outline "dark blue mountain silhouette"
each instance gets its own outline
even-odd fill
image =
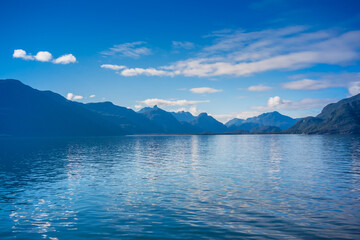
[[[92,103],[86,104],[70,101],[58,94],[48,91],[40,91],[23,84],[16,80],[0,80],[0,136],[102,136],[132,134],[147,134],[151,133],[170,134],[203,133],[203,134],[216,133],[238,134],[251,133],[275,133],[287,128],[297,121],[297,123],[281,133],[331,134],[360,134],[360,94],[326,106],[317,117],[310,117],[298,120],[283,115],[277,112],[265,113],[247,120],[235,119],[228,122],[226,126],[204,112],[195,118],[189,113],[183,112],[178,114],[164,111],[156,106],[142,109],[139,113],[127,108],[114,105],[110,102]],[[180,122],[177,118],[185,120]],[[193,119],[189,122],[191,115]]]
[[[229,127],[234,126],[238,126],[245,122],[246,120],[244,119],[234,118],[225,123],[226,126]]]
[[[276,111],[272,112],[266,113],[260,115],[256,117],[249,118],[245,120],[241,119],[233,119],[227,122],[226,125],[229,129],[230,130],[234,131],[239,129],[246,130],[251,132],[253,128],[255,128],[267,126],[271,126],[279,128],[280,130],[284,130],[289,128],[294,125],[297,121],[297,119],[294,119],[290,117],[283,115]],[[259,131],[255,129],[254,131]],[[274,127],[273,130],[275,129]]]
[[[256,117],[249,118],[245,121],[250,122],[257,123],[261,126],[274,126],[279,128],[282,130],[287,129],[294,125],[297,121],[297,120],[287,116],[283,115],[276,111],[272,112],[264,113]]]
[[[146,108],[146,111],[141,111],[144,116],[145,116],[154,123],[160,128],[162,133],[173,133],[171,134],[180,133],[195,133],[200,131],[188,123],[184,122],[180,122],[170,113],[160,108],[159,109],[156,105],[152,108]]]
[[[301,119],[293,126],[284,132],[285,133],[310,134],[360,134],[360,94],[359,94],[352,97],[344,99],[336,103],[329,104],[324,108],[320,114],[315,117],[309,117]]]
[[[162,133],[162,128],[147,118],[145,116],[125,107],[121,107],[114,104],[110,102],[101,102],[99,103],[91,103],[85,104],[85,107],[96,112],[101,114],[104,117],[115,124],[119,125],[120,128],[123,129],[132,134],[160,133]]]
[[[58,94],[48,91],[40,91],[23,84],[19,81],[15,80],[0,80],[0,135],[13,136],[90,136],[117,135],[126,134],[127,132],[105,119],[100,115],[83,107],[82,104],[70,101]]]
[[[145,112],[153,110],[153,108],[149,107],[145,107],[141,109],[137,112],[140,113],[145,113]],[[157,105],[155,105],[154,108],[157,108]]]
[[[229,125],[231,126],[227,126],[229,131],[244,130],[249,131],[249,132],[254,128],[260,127],[261,125],[257,123],[249,122],[242,122],[244,123]]]
[[[180,111],[178,112],[171,112],[171,113],[178,121],[189,122],[190,122],[195,119],[195,115],[194,117],[190,112]]]
[[[251,129],[250,133],[260,134],[265,133],[277,133],[281,132],[281,129],[279,127],[271,126],[258,126],[260,127],[255,127],[252,129]]]
[[[200,115],[190,122],[190,124],[199,129],[203,132],[220,133],[225,132],[228,130],[226,126],[220,122],[216,120],[212,117],[210,116],[206,113],[201,113]]]

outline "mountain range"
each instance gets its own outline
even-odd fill
[[[231,132],[239,129],[250,131],[254,131],[256,132],[259,127],[269,126],[276,127],[278,128],[273,128],[273,131],[279,131],[287,129],[294,125],[297,121],[297,119],[293,119],[293,118],[283,115],[276,111],[272,112],[264,113],[258,116],[246,119],[247,120],[235,118],[229,121],[225,124]]]
[[[0,80],[0,135],[11,136],[90,136],[113,135],[127,134],[127,131],[123,129],[116,124],[108,120],[95,112],[84,107],[84,104],[70,101],[58,94],[48,91],[40,91],[27,86],[16,80]]]
[[[318,116],[305,118],[299,120],[283,115],[276,111],[262,114],[256,117],[245,119],[231,119],[225,125],[206,113],[195,116],[188,112],[168,112],[156,106],[144,108],[137,112],[125,107],[117,106],[110,102],[84,103],[70,101],[58,94],[50,91],[39,91],[16,80],[7,80],[0,80],[0,136],[110,136],[132,134],[245,134],[274,133],[337,134],[355,134],[360,133],[360,95],[355,96],[327,106],[323,110]]]
[[[344,99],[336,103],[330,104],[323,108],[320,114],[315,117],[309,117],[301,119],[294,125],[288,129],[284,131],[284,133],[295,134],[360,134],[360,94]]]

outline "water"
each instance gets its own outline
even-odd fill
[[[249,135],[233,136],[134,136],[130,137],[61,139],[0,139],[0,239],[99,239],[128,239],[139,238],[162,239],[318,239],[360,239],[360,136]]]

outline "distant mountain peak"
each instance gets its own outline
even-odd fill
[[[226,125],[228,127],[232,130],[242,129],[245,130],[251,130],[251,128],[257,127],[270,126],[277,127],[283,130],[287,129],[289,128],[295,124],[297,120],[287,116],[283,115],[277,111],[272,111],[274,112],[267,112],[254,117],[248,118],[246,120],[240,119],[235,118],[227,122]]]
[[[154,105],[153,107],[145,107],[139,110],[138,113],[145,113],[149,111],[164,110],[160,108],[159,109],[158,105]]]
[[[205,112],[201,113],[200,113],[198,117],[207,117],[209,115]]]
[[[95,104],[100,104],[104,105],[115,106],[111,101],[105,101],[103,102],[98,102]]]
[[[22,85],[26,85],[24,84],[20,81],[15,79],[2,79],[4,80],[0,80],[4,82],[9,82],[18,83]]]
[[[227,127],[223,124],[207,114],[206,112],[199,114],[195,119],[191,121],[191,124],[196,127],[203,130],[205,132],[207,132],[218,133],[227,131]]]
[[[256,117],[269,116],[273,115],[276,116],[286,116],[282,114],[277,111],[271,111],[273,112],[269,112],[263,113]]]
[[[191,122],[195,117],[189,112],[184,111],[180,111],[178,112],[171,112],[171,113],[178,121],[185,122]]]
[[[336,103],[331,103],[324,107],[320,114],[315,117],[308,117],[298,121],[296,124],[286,131],[286,133],[317,134],[360,134],[360,94],[359,94],[352,97],[340,100]]]

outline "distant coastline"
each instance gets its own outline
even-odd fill
[[[144,108],[137,112],[125,107],[117,106],[110,102],[90,103],[86,104],[68,100],[56,93],[49,91],[40,91],[32,88],[16,80],[0,80],[0,137],[16,136],[27,137],[67,136],[71,137],[86,136],[119,136],[123,135],[134,136],[159,135],[231,135],[256,134],[360,134],[360,94],[354,96],[326,106],[318,116],[296,119],[283,115],[276,111],[262,114],[258,116],[246,119],[233,119],[224,124],[206,113],[195,116],[188,112],[168,112],[156,106]],[[22,96],[21,100],[16,96]]]

